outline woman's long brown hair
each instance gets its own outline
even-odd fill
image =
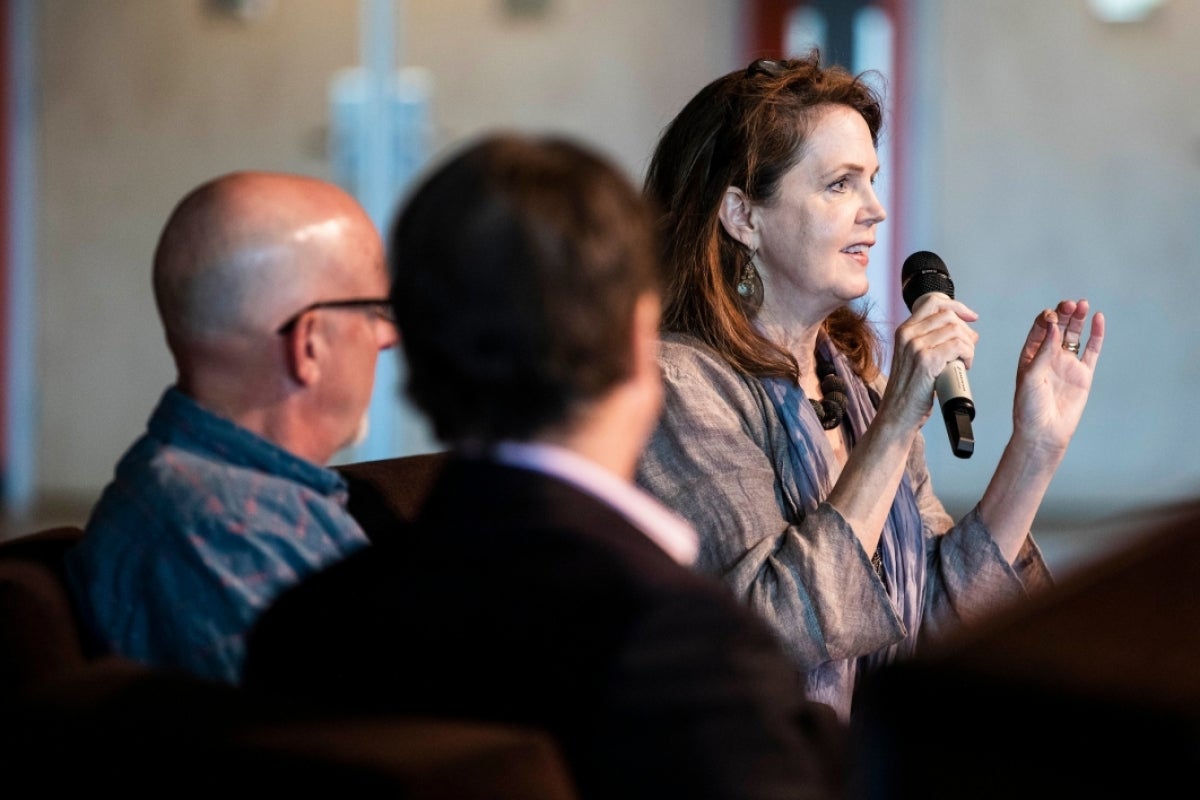
[[[664,330],[690,333],[709,345],[741,372],[760,377],[800,378],[795,357],[759,333],[751,323],[756,309],[747,306],[735,291],[740,274],[752,253],[725,232],[717,215],[727,187],[739,187],[752,202],[768,203],[776,193],[782,176],[800,159],[815,110],[830,105],[850,106],[864,117],[876,146],[882,125],[882,104],[870,85],[838,66],[822,67],[816,50],[805,58],[781,61],[760,61],[716,79],[701,90],[663,131],[646,174],[645,192],[659,212],[657,232],[664,277]],[[865,381],[878,375],[879,338],[863,311],[847,305],[836,310],[822,323],[827,334]]]

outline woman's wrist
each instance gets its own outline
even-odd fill
[[[1023,463],[1025,469],[1034,471],[1043,470],[1055,471],[1064,459],[1069,441],[1048,441],[1046,437],[1024,433],[1018,426],[1014,426],[1013,432],[1005,448],[1005,454]]]

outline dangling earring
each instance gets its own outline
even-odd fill
[[[753,260],[757,252],[756,248],[747,260],[742,269],[740,277],[736,287],[739,296],[749,308],[756,309],[760,307],[763,301],[764,291],[761,278],[754,264]]]

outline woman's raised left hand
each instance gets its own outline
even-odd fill
[[[1019,356],[1013,414],[1015,440],[1026,444],[1050,458],[1061,459],[1078,425],[1090,391],[1094,371],[1101,352],[1105,331],[1105,318],[1099,311],[1093,315],[1086,343],[1081,340],[1090,306],[1086,299],[1060,301],[1055,309],[1045,309],[1034,322]]]

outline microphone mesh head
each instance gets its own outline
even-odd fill
[[[929,251],[916,251],[903,262],[901,273],[902,295],[905,303],[910,311],[916,299],[930,292],[940,292],[954,299],[954,286],[945,263],[938,255]]]

